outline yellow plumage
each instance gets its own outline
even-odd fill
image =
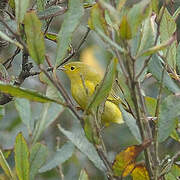
[[[63,70],[67,75],[69,78],[71,82],[71,92],[73,97],[80,106],[83,109],[87,109],[86,108],[95,89],[102,79],[103,78],[101,74],[96,71],[95,69],[88,65],[84,63],[80,62],[70,62],[63,66]],[[105,103],[105,108],[103,113],[102,114],[102,122],[107,126],[111,122],[120,123],[118,124],[123,123],[121,112],[119,108],[115,102],[117,102],[117,98],[115,98],[113,94],[113,90],[112,90]]]

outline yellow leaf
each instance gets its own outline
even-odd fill
[[[133,170],[134,170],[135,166],[135,163],[134,162],[129,165],[127,165],[127,166],[124,170],[122,174],[122,177],[125,177],[129,175],[129,173],[130,175]]]
[[[133,178],[133,180],[149,180],[150,179],[149,176],[148,172],[146,168],[143,164],[139,164],[138,166],[137,164],[131,175]]]
[[[90,18],[88,22],[89,27],[93,30],[99,29],[103,32],[107,34],[108,33],[107,29],[107,25],[104,17],[105,16],[104,11],[100,6],[98,3],[91,8],[91,13]]]
[[[123,16],[123,17],[120,24],[119,29],[120,37],[123,39],[131,39],[132,36],[130,26],[127,19],[127,16]]]
[[[115,176],[120,176],[124,177],[130,174],[134,168],[135,166],[135,161],[137,157],[144,149],[150,145],[151,141],[149,140],[146,141],[140,145],[134,145],[127,148],[123,151],[121,152],[117,155],[113,164],[113,171]]]

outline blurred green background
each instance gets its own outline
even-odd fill
[[[5,105],[5,116],[0,121],[0,146],[4,149],[10,149],[13,147],[15,138],[18,132],[23,131],[23,135],[28,139],[28,133],[27,129],[23,124],[15,107],[13,101]],[[73,60],[79,60],[89,62],[99,70],[103,72],[110,57],[110,55],[106,50],[106,46],[95,33],[91,31],[82,47],[75,57],[73,57]],[[68,109],[64,109],[54,122],[43,132],[40,141],[48,146],[49,152],[47,160],[51,158],[56,149],[57,143],[57,138],[60,147],[68,140],[61,134],[56,125],[59,123],[66,129],[72,129],[78,122],[72,118],[72,116]],[[113,161],[115,154],[126,147],[137,143],[138,142],[134,139],[126,125],[122,125],[113,124],[110,127],[103,129],[103,137],[108,151],[109,159]],[[72,157],[62,165],[62,170],[65,180],[74,180],[78,179],[81,168],[86,168],[89,175],[90,175],[90,179],[97,180],[105,179],[102,173],[88,160],[86,156],[76,149]],[[86,32],[87,28],[87,23],[90,9],[86,9],[85,14],[80,25],[74,34],[72,46],[76,48],[80,40]],[[162,157],[166,154],[172,155],[180,149],[180,145],[172,139],[170,138],[160,146],[160,156]],[[23,87],[34,89],[40,92],[45,92],[45,85],[40,82],[38,76],[36,77],[31,77],[25,80]],[[158,86],[156,82],[152,77],[143,83],[146,96],[156,97],[157,95]],[[13,60],[12,67],[7,71],[12,78],[18,75],[20,71],[22,53],[20,54]],[[37,180],[54,180],[61,179],[58,173],[59,169],[55,169],[38,175]],[[39,120],[43,105],[39,103],[31,102],[32,116],[35,121]],[[49,55],[51,60],[55,60],[56,48],[56,44],[46,39],[46,53]],[[49,30],[51,32],[58,33],[63,19],[63,15],[54,18],[51,26]],[[2,62],[12,55],[16,47],[10,44],[5,50],[1,51],[0,57]],[[69,81],[63,72],[57,72],[64,86],[70,94],[70,85]],[[175,0],[174,5],[169,7],[170,12],[174,12],[180,5],[180,0]],[[178,39],[180,39],[180,16],[177,20],[178,28]],[[129,0],[126,5],[131,6],[137,1],[133,0]],[[12,154],[8,159],[8,162],[13,166]],[[38,69],[34,68],[35,72]],[[91,0],[87,0],[89,3]],[[161,7],[162,0],[160,4]]]

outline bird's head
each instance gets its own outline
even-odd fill
[[[87,64],[80,62],[72,62],[68,63],[63,66],[61,67],[63,68],[59,68],[62,70],[66,73],[70,80],[77,79],[75,80],[80,79],[80,76],[86,76],[86,73],[84,73],[85,69],[87,70],[88,68],[87,69],[88,65]]]
[[[64,71],[72,82],[74,80],[78,81],[76,80],[81,80],[83,78],[85,80],[89,80],[98,79],[99,81],[100,77],[98,76],[100,76],[95,69],[88,65],[82,62],[72,62],[68,63],[62,66],[60,69]]]

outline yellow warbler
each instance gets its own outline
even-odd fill
[[[81,108],[85,110],[96,87],[100,82],[103,78],[101,74],[96,71],[95,69],[88,65],[84,63],[80,62],[72,62],[65,64],[61,69],[66,73],[69,78],[71,82],[71,92],[73,97],[80,106]],[[121,124],[123,121],[120,109],[118,108],[117,104],[114,103],[115,98],[111,92],[105,103],[105,107],[101,119],[105,126],[108,126],[110,122],[113,122]]]

